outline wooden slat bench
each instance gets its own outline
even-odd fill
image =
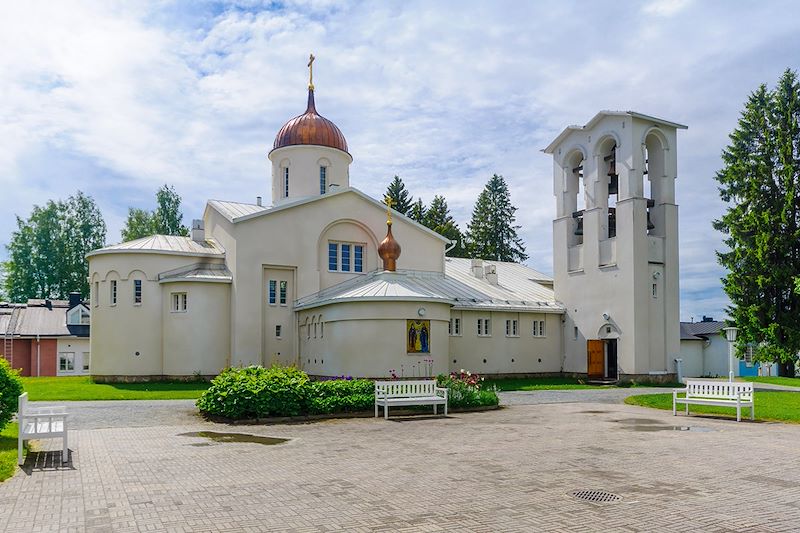
[[[677,403],[685,404],[686,414],[689,415],[689,404],[720,406],[736,408],[737,416],[737,421],[741,421],[741,407],[748,407],[750,411],[750,419],[754,420],[754,394],[753,383],[747,382],[741,382],[687,380],[685,389],[673,389],[673,415],[677,415]],[[678,393],[685,393],[684,397],[679,397]]]
[[[375,417],[379,416],[379,406],[384,406],[384,417],[388,420],[389,406],[433,405],[434,414],[437,414],[438,405],[444,405],[444,415],[447,416],[447,403],[448,393],[447,388],[438,387],[435,380],[402,380],[398,381],[375,381]]]
[[[66,407],[60,406],[33,408],[28,406],[28,396],[27,392],[19,396],[18,403],[18,412],[17,416],[19,428],[18,435],[18,465],[24,464],[23,452],[23,444],[25,440],[52,438],[62,438],[63,442],[62,451],[62,462],[68,462],[67,417]]]

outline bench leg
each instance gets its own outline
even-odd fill
[[[754,420],[754,405],[753,403],[750,407],[751,415],[751,421]]]
[[[689,405],[688,401],[685,405],[685,414],[688,415],[689,415]]]
[[[444,416],[447,417],[448,415],[448,406],[446,401],[444,404]]]
[[[388,420],[389,407],[387,402],[385,405],[384,403],[384,416],[385,420]]]
[[[24,441],[20,436],[18,439],[18,463],[20,466],[23,465],[24,461],[23,454],[23,445]]]
[[[677,404],[675,395],[673,395],[673,416],[675,416],[677,415],[676,410],[676,404]]]
[[[433,407],[434,415],[437,415],[438,413],[438,406],[437,404],[433,404]]]
[[[379,409],[377,401],[375,403],[375,417],[376,419],[379,415]]]
[[[68,441],[67,432],[65,428],[63,440],[62,459],[62,463],[67,463],[69,454],[68,449]]]

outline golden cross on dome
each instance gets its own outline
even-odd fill
[[[391,218],[391,209],[393,205],[395,202],[391,197],[387,195],[384,199],[384,203],[386,204],[387,208],[387,224],[391,224],[392,223]]]
[[[313,63],[315,59],[315,57],[312,52],[309,57],[309,61],[307,65],[309,68],[309,83],[308,88],[312,90],[314,90],[313,79]]]

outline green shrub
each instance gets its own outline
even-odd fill
[[[295,368],[275,366],[267,368],[256,365],[242,368],[228,368],[212,380],[210,388],[198,399],[196,405],[202,412],[234,419],[276,416],[294,416],[305,413],[310,388],[307,374]]]
[[[374,385],[372,381],[363,379],[349,380],[342,379],[311,382],[311,393],[309,397],[309,414],[324,414],[344,412],[353,412],[369,410],[374,406]]]
[[[11,368],[9,364],[4,358],[0,357],[0,431],[2,431],[11,420],[18,408],[18,398],[23,392],[23,386],[18,371]]]
[[[499,401],[496,391],[482,388],[483,379],[477,374],[475,374],[462,370],[459,372],[454,372],[449,375],[441,375],[437,376],[437,383],[439,387],[448,387],[448,407],[469,408],[483,406],[494,406],[498,405]]]
[[[195,403],[201,412],[233,419],[339,413],[369,410],[374,404],[374,384],[368,380],[341,379],[311,382],[305,372],[292,367],[275,366],[268,368],[252,366],[243,368],[228,368],[212,380],[210,388]]]

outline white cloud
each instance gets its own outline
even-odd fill
[[[0,77],[0,242],[6,240],[14,224],[13,212],[25,215],[32,205],[82,189],[98,198],[110,226],[109,240],[116,240],[128,205],[147,206],[160,183],[173,183],[185,198],[187,219],[201,215],[206,198],[246,200],[268,195],[268,152],[281,123],[304,110],[307,54],[314,51],[318,109],[343,129],[354,157],[352,183],[370,194],[380,196],[392,175],[402,175],[412,193],[428,201],[437,193],[444,194],[463,228],[475,198],[493,172],[508,179],[533,267],[551,272],[551,221],[554,211],[550,159],[539,152],[566,124],[586,122],[598,109],[632,109],[689,124],[690,130],[680,133],[678,198],[681,208],[683,310],[718,314],[724,303],[713,251],[722,241],[709,222],[723,211],[712,178],[745,96],[761,82],[772,83],[786,66],[798,67],[798,20],[783,15],[792,3],[763,4],[652,2],[637,10],[615,2],[574,3],[470,2],[341,3],[297,1],[282,5],[246,1],[227,4],[160,2],[120,6],[99,2],[20,3],[7,8],[0,22],[0,48]]]

